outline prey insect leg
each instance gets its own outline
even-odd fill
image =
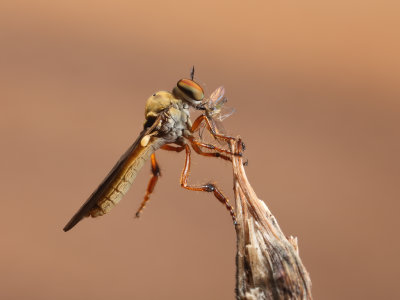
[[[211,183],[199,186],[192,186],[187,183],[190,171],[191,155],[191,151],[189,145],[186,144],[184,147],[186,151],[186,156],[184,168],[181,175],[180,183],[183,188],[194,191],[213,192],[214,196],[223,204],[224,204],[227,209],[230,213],[234,224],[237,224],[236,216],[234,211],[228,200],[217,187],[217,186]]]
[[[156,159],[154,152],[151,156],[151,166],[152,176],[148,184],[145,196],[139,208],[136,213],[136,217],[139,217],[146,205],[149,200],[151,193],[153,192],[158,179],[161,175],[160,169]]]

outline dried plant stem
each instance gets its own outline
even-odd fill
[[[237,238],[237,252],[236,295],[237,299],[312,299],[311,292],[311,281],[308,273],[302,263],[298,251],[297,238],[292,237],[286,238],[274,217],[264,202],[257,197],[246,176],[241,157],[235,156],[233,159],[234,189],[236,201],[236,211],[238,224],[236,228]],[[231,147],[234,152],[241,151],[242,143],[236,144],[232,142]]]

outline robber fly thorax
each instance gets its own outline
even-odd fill
[[[231,161],[230,155],[237,154],[196,140],[193,134],[199,127],[201,123],[205,121],[211,133],[217,138],[228,141],[234,138],[219,134],[208,120],[208,116],[204,113],[196,119],[192,125],[190,118],[190,107],[201,110],[208,110],[204,105],[204,92],[200,85],[193,81],[193,70],[191,79],[180,79],[172,92],[160,91],[155,93],[147,99],[145,109],[145,117],[144,128],[137,139],[119,160],[100,185],[67,224],[63,231],[68,231],[83,218],[88,216],[97,217],[108,213],[122,198],[126,194],[141,168],[147,160],[151,158],[152,177],[147,188],[146,194],[142,203],[136,214],[137,217],[145,206],[154,188],[160,174],[160,169],[155,157],[155,151],[161,149],[178,152],[186,150],[186,159],[181,178],[181,186],[189,190],[198,191],[213,192],[216,198],[229,210],[235,224],[237,222],[232,208],[229,204],[228,200],[214,184],[209,183],[199,186],[188,185],[188,180],[190,169],[190,145],[200,155],[212,157],[218,157]],[[205,148],[207,152],[201,151]]]
[[[181,79],[171,93],[166,91],[159,91],[147,99],[145,109],[145,116],[146,120],[144,126],[149,128],[161,116],[160,121],[153,132],[143,138],[141,142],[141,146],[145,146],[152,135],[163,139],[167,143],[172,143],[183,144],[183,138],[188,138],[192,135],[191,131],[192,123],[190,119],[189,107],[197,108],[201,104],[204,97],[203,89],[196,83],[189,79]]]

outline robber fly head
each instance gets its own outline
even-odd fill
[[[173,94],[179,98],[184,100],[190,103],[191,105],[196,106],[200,104],[204,98],[204,92],[201,86],[192,80],[190,79],[182,79],[177,82],[177,86],[173,89]]]

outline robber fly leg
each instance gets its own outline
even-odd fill
[[[164,150],[171,151],[180,152],[184,150],[186,148],[183,146],[174,146],[170,145],[166,144],[168,145],[164,145],[160,148]]]
[[[138,218],[149,200],[151,193],[153,192],[158,179],[161,175],[160,169],[156,159],[154,152],[151,156],[151,166],[152,176],[148,184],[146,192],[144,199],[136,213],[136,217]]]
[[[158,179],[161,175],[160,169],[156,159],[154,152],[151,156],[151,166],[152,176],[148,184],[145,196],[143,201],[142,202],[140,207],[136,213],[136,217],[139,217],[142,211],[145,207],[147,203],[152,192],[153,192]],[[169,151],[181,152],[185,148],[182,146],[177,147],[169,145],[165,145],[161,147],[161,149]]]
[[[204,152],[197,144],[192,142],[191,144],[193,149],[194,149],[196,153],[203,156],[212,157],[222,158],[223,159],[231,162],[232,160],[229,156],[222,154],[218,152]]]
[[[232,154],[231,152],[226,152],[225,150],[221,151],[218,152],[219,148],[217,148],[212,145],[210,145],[206,144],[211,147],[205,147],[212,150],[216,150],[216,152],[204,152],[200,147],[204,143],[201,143],[197,141],[191,136],[192,137],[188,137],[188,138],[191,143],[192,147],[195,151],[197,153],[200,155],[210,157],[214,157],[221,158],[228,161],[232,161],[231,157],[227,155],[221,153],[221,152],[225,153]]]
[[[242,156],[242,154],[241,152],[237,153],[232,153],[231,151],[220,148],[217,147],[211,144],[208,144],[197,141],[193,139],[191,141],[192,145],[196,145],[196,146],[205,148],[207,149],[216,151],[216,153],[210,153],[214,155],[212,156],[216,156],[218,157],[222,155],[221,153],[224,153],[230,155]],[[215,155],[218,154],[220,155]],[[230,158],[229,160],[231,160]]]
[[[239,153],[243,153],[241,152],[245,150],[245,145],[240,138],[237,141],[237,146],[236,146]],[[244,166],[248,166],[248,160],[246,157],[246,161],[242,163],[243,165]]]
[[[237,142],[236,141],[238,140],[236,138],[228,136],[218,133],[217,132],[214,126],[207,117],[206,115],[200,115],[194,122],[191,129],[191,132],[195,132],[196,130],[203,121],[205,122],[207,128],[214,137],[225,141],[229,143],[231,141]],[[244,147],[241,148],[244,150]]]
[[[189,145],[185,145],[186,155],[185,163],[184,168],[182,172],[180,182],[182,187],[189,190],[194,191],[213,192],[214,196],[223,204],[224,204],[227,209],[230,213],[234,224],[237,224],[236,216],[234,211],[228,200],[217,187],[217,186],[211,183],[205,184],[206,185],[196,186],[188,185],[187,181],[189,176],[190,170],[191,151]]]

